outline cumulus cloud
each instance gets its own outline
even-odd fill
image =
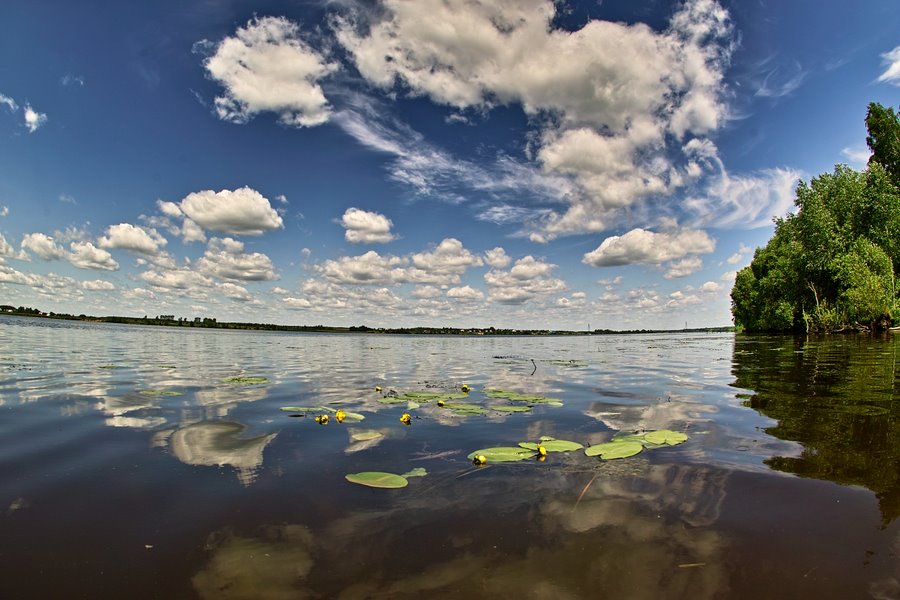
[[[15,249],[5,238],[1,232],[0,234],[0,258],[5,257],[13,258],[21,260],[28,260],[28,256],[23,250],[17,251]]]
[[[656,233],[639,228],[636,228],[620,236],[612,236],[605,239],[598,248],[584,255],[582,262],[597,267],[615,266],[639,263],[654,264],[680,259],[691,254],[706,254],[715,250],[715,243],[706,232],[697,230],[685,230],[673,233]]]
[[[211,238],[203,257],[197,260],[197,270],[202,273],[224,279],[247,281],[269,281],[277,278],[270,258],[261,252],[245,253],[243,243],[231,238]]]
[[[154,229],[147,229],[127,223],[121,223],[116,225],[112,225],[107,228],[105,236],[98,238],[99,247],[109,249],[116,248],[129,250],[135,252],[148,255],[155,255],[167,244],[167,240]]]
[[[355,244],[364,243],[387,243],[393,241],[397,237],[391,233],[392,221],[383,215],[351,207],[346,210],[340,222],[345,229],[345,240]]]
[[[557,266],[536,259],[530,255],[517,260],[509,271],[493,269],[484,275],[484,279],[489,287],[488,301],[511,305],[521,304],[539,296],[563,292],[566,288],[565,282],[560,279],[552,277],[551,272]]]
[[[393,256],[387,256],[383,257],[375,251],[370,251],[360,256],[344,257],[334,260],[330,259],[315,268],[330,281],[342,283],[369,284],[383,284],[391,282],[398,278],[402,278],[402,272],[401,265],[407,264],[404,259]]]
[[[878,82],[889,83],[893,85],[900,86],[900,45],[892,50],[881,55],[882,59],[882,64],[886,66],[885,70],[878,78]]]
[[[411,255],[411,268],[405,270],[402,276],[405,280],[422,283],[440,283],[454,284],[459,283],[460,277],[468,268],[483,265],[481,258],[466,249],[460,241],[454,238],[446,238],[433,250]]]
[[[505,268],[511,262],[511,258],[506,253],[502,247],[498,247],[485,252],[485,262],[491,267],[499,269]]]
[[[225,87],[224,94],[215,98],[215,111],[219,118],[236,123],[244,123],[258,113],[269,112],[276,114],[280,122],[288,126],[305,127],[320,125],[329,119],[331,110],[319,81],[338,69],[338,65],[310,46],[303,38],[298,24],[283,17],[252,18],[245,26],[237,29],[234,36],[225,38],[215,46],[215,52],[203,62],[209,76]]]
[[[410,294],[411,297],[419,299],[433,299],[441,296],[441,290],[434,286],[428,285],[417,285]]]
[[[40,113],[34,110],[29,104],[24,107],[24,123],[30,134],[33,133],[47,122],[48,116],[44,113]]]
[[[557,5],[547,0],[496,2],[461,0],[423,0],[419,2],[385,1],[382,11],[337,20],[336,31],[339,41],[350,54],[361,74],[370,82],[386,90],[402,90],[459,109],[487,110],[498,104],[520,104],[529,116],[553,115],[543,121],[536,157],[546,175],[570,180],[569,193],[557,198],[570,205],[566,210],[543,215],[531,228],[533,241],[546,241],[560,235],[607,229],[614,214],[644,198],[671,193],[685,182],[669,155],[679,149],[671,143],[716,131],[727,117],[723,80],[733,47],[729,14],[715,0],[690,0],[679,6],[665,31],[655,31],[645,25],[592,20],[579,30],[571,31],[553,28]],[[369,143],[399,155],[402,151],[389,137],[368,135]],[[493,215],[490,208],[482,213],[487,219]]]
[[[117,270],[120,266],[113,258],[109,252],[95,246],[91,242],[77,241],[70,244],[71,251],[67,257],[70,263],[75,266],[82,269],[113,270]]]
[[[670,263],[668,268],[664,275],[665,279],[673,279],[686,277],[696,272],[701,269],[703,264],[701,259],[695,255]]]
[[[466,286],[449,288],[446,294],[447,297],[458,301],[469,302],[479,301],[484,299],[484,293],[468,285]]]
[[[66,251],[51,237],[42,233],[31,233],[25,235],[21,243],[22,250],[28,251],[33,253],[44,260],[58,260],[66,257]]]
[[[99,280],[83,281],[81,283],[81,288],[88,291],[110,291],[115,289],[115,285],[108,281],[97,279]]]
[[[239,285],[229,282],[225,282],[216,286],[216,289],[225,296],[235,301],[239,302],[255,304],[262,304],[259,300],[255,299],[251,293],[245,288]]]
[[[243,187],[235,190],[224,189],[218,192],[206,190],[189,194],[178,205],[161,201],[158,205],[167,216],[175,216],[175,208],[194,224],[198,225],[204,229],[224,233],[240,235],[261,235],[267,231],[283,228],[283,220],[272,207],[268,199],[252,188]],[[185,232],[189,228],[185,220]]]
[[[177,268],[173,269],[152,269],[140,274],[139,278],[155,288],[184,291],[213,287],[213,280],[208,277],[189,268]]]

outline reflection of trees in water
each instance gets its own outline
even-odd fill
[[[232,466],[238,471],[237,476],[242,484],[248,485],[255,480],[257,472],[263,461],[263,449],[276,437],[275,433],[249,438],[239,437],[246,427],[240,423],[217,421],[210,421],[192,424],[173,431],[169,430],[158,433],[155,439],[156,445],[168,445],[172,453],[185,464],[203,466]]]
[[[720,597],[728,594],[725,542],[714,529],[728,476],[727,471],[684,465],[655,465],[643,459],[598,464],[594,472],[491,468],[461,479],[423,480],[389,499],[390,508],[361,510],[311,530],[297,525],[271,527],[244,537],[228,532],[213,536],[206,564],[192,582],[202,597],[463,598],[494,597],[551,598],[613,597],[634,598],[685,597]],[[384,491],[347,489],[383,507]],[[580,493],[595,473],[597,478],[575,507]]]
[[[794,457],[774,457],[765,462],[774,469],[844,484],[862,485],[873,491],[878,497],[884,522],[888,523],[900,514],[900,407],[897,403],[900,360],[900,340],[889,334],[883,337],[864,335],[801,338],[738,336],[733,357],[734,385],[755,392],[746,404],[779,423],[766,432],[782,439],[800,442],[803,446],[802,454]]]

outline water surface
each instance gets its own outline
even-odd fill
[[[683,598],[892,598],[899,597],[900,421],[897,337],[746,337],[727,334],[690,334],[520,338],[286,334],[107,325],[0,317],[0,597],[167,598]],[[611,462],[580,453],[553,454],[546,460],[473,467],[465,456],[478,448],[515,444],[548,435],[589,445],[609,441],[615,433],[670,429],[687,433],[688,442]],[[457,391],[463,383],[472,387],[467,402],[489,407],[504,402],[485,397],[483,389],[500,388],[561,399],[565,406],[535,405],[530,413],[459,416],[430,402],[416,408],[380,402],[388,391]],[[429,472],[400,490],[369,489],[346,482],[344,475],[362,471],[406,472],[417,466]],[[280,406],[337,407],[364,414],[364,422],[318,425],[309,416],[292,419]],[[226,382],[236,376],[266,378],[264,385],[243,385]],[[382,433],[374,442],[353,441],[362,429]],[[398,420],[403,411],[414,416],[408,428]]]

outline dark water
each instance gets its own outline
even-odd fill
[[[900,386],[898,337],[836,337],[812,339],[685,334],[543,338],[475,338],[282,334],[110,326],[0,317],[0,597],[5,598],[865,598],[900,598]],[[479,448],[535,441],[543,434],[591,445],[609,440],[613,434],[666,428],[686,432],[688,442],[610,462],[576,453],[551,454],[548,460],[472,467],[465,455]],[[530,413],[461,417],[430,402],[416,409],[380,403],[376,385],[387,391],[457,390],[464,382],[472,387],[468,402],[490,407],[484,388],[500,388],[561,399],[564,407],[536,405]],[[346,482],[344,474],[365,471],[404,473],[417,466],[429,472],[400,490],[369,489]],[[334,407],[365,414],[364,422],[322,425],[278,410],[290,405]],[[229,384],[232,376],[266,377],[263,385]],[[373,442],[352,441],[362,429],[383,434]],[[407,409],[415,418],[408,428],[398,418]]]

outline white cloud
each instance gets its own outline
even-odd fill
[[[218,192],[206,190],[189,194],[178,205],[179,210],[194,223],[207,230],[240,235],[260,235],[267,231],[283,228],[283,221],[264,196],[250,187],[244,187],[234,190],[222,190]],[[173,212],[172,203],[159,202],[160,209],[169,217]],[[185,221],[185,232],[189,229]]]
[[[464,247],[460,241],[454,238],[445,238],[434,250],[415,254],[411,256],[412,267],[406,270],[402,277],[406,280],[421,283],[439,283],[454,284],[459,283],[460,277],[468,268],[482,265],[484,261]]]
[[[245,27],[238,28],[233,37],[226,37],[216,46],[215,53],[204,61],[204,66],[211,77],[224,86],[225,93],[215,98],[215,110],[220,119],[243,124],[260,112],[271,112],[277,115],[280,122],[286,125],[298,127],[320,125],[329,119],[331,109],[319,83],[321,79],[339,68],[337,63],[330,62],[302,38],[299,25],[283,17],[265,17],[251,19]]]
[[[895,85],[900,87],[900,45],[892,50],[881,55],[882,59],[882,64],[887,66],[885,70],[878,78],[878,81]]]
[[[335,282],[357,284],[384,284],[392,282],[401,272],[400,267],[407,262],[399,257],[391,256],[383,257],[375,251],[370,251],[360,256],[344,257],[334,260],[330,259],[321,264],[316,266],[317,270],[328,279]]]
[[[70,263],[75,266],[82,269],[115,270],[119,269],[119,264],[115,261],[109,252],[95,246],[90,242],[79,242],[77,241],[70,244],[71,253],[67,257]]]
[[[479,301],[484,299],[484,293],[467,285],[468,286],[450,288],[446,293],[447,297],[460,301],[469,302]]]
[[[212,287],[213,281],[209,278],[199,273],[188,268],[165,269],[163,270],[153,269],[146,271],[138,277],[155,288],[186,291]]]
[[[0,208],[0,217],[5,217],[9,215],[9,209],[7,206],[3,206],[1,207]]]
[[[0,94],[0,105],[6,105],[8,109],[12,112],[16,112],[18,110],[18,106],[14,99],[1,93]]]
[[[733,265],[738,263],[744,260],[745,256],[752,252],[751,248],[742,243],[741,243],[737,252],[731,255],[726,261],[729,264]]]
[[[346,210],[340,222],[345,229],[345,240],[355,244],[362,243],[387,243],[393,241],[397,237],[391,233],[392,221],[383,215],[351,207]]]
[[[428,285],[417,285],[410,294],[411,297],[419,299],[433,299],[441,296],[441,290],[434,286]]]
[[[871,151],[866,147],[856,146],[858,147],[844,147],[839,153],[850,162],[852,166],[866,166],[871,155]]]
[[[605,239],[598,248],[584,255],[582,262],[597,267],[615,266],[638,263],[655,264],[682,258],[690,254],[704,254],[712,252],[715,248],[715,243],[704,231],[686,230],[674,233],[656,233],[638,228],[619,236],[612,236]]]
[[[658,32],[640,23],[632,25],[594,20],[575,32],[553,28],[557,5],[547,0],[492,2],[472,0],[386,0],[381,11],[337,20],[336,34],[366,80],[387,90],[399,89],[459,109],[488,109],[499,104],[518,104],[532,117],[552,115],[552,119],[535,119],[543,129],[535,152],[543,173],[522,165],[533,174],[519,184],[546,198],[569,205],[561,212],[534,209],[518,216],[510,204],[485,209],[479,218],[492,221],[520,218],[533,241],[545,242],[560,235],[603,231],[615,217],[643,198],[670,194],[686,182],[669,155],[679,151],[674,142],[718,130],[727,116],[723,80],[733,47],[729,14],[715,0],[688,0],[677,9],[665,31]],[[414,152],[360,119],[346,120],[341,125],[364,143],[407,160],[414,156],[429,164],[444,164],[437,155]],[[426,170],[413,168],[394,175],[424,192],[436,178]],[[538,184],[552,179],[566,181],[553,192]]]
[[[35,111],[30,105],[26,105],[24,109],[24,123],[30,134],[33,133],[47,122],[48,118],[46,114]]]
[[[539,296],[563,292],[566,288],[565,282],[560,279],[549,276],[556,265],[537,260],[530,256],[526,256],[516,261],[509,271],[493,269],[484,275],[484,279],[489,287],[489,301],[509,305],[521,304]]]
[[[81,87],[85,85],[85,80],[83,76],[80,76],[71,74],[67,74],[60,78],[60,84],[64,86],[76,86]]]
[[[82,281],[81,284],[82,289],[89,291],[109,291],[115,289],[115,285],[110,282],[103,280],[99,280],[86,281]]]
[[[28,250],[44,260],[58,260],[66,257],[66,251],[51,237],[42,233],[31,233],[25,235],[21,243],[22,250]]]
[[[216,286],[219,292],[220,292],[225,296],[235,301],[256,304],[261,304],[261,302],[255,299],[251,293],[245,288],[239,285],[229,282],[225,282]]]
[[[277,279],[271,259],[266,255],[258,252],[250,253],[244,253],[244,244],[231,238],[211,238],[203,257],[197,260],[196,267],[199,272],[219,278],[246,281],[267,281]]]
[[[692,256],[670,263],[664,277],[667,279],[672,279],[686,277],[698,271],[702,266],[702,260],[696,256]]]
[[[155,255],[167,244],[167,240],[154,229],[147,229],[127,223],[122,223],[109,226],[106,231],[106,235],[98,239],[100,247],[109,249],[118,248],[149,255]]]
[[[20,260],[28,260],[29,258],[23,249],[17,252],[13,246],[6,240],[2,233],[0,233],[0,257],[5,257],[14,258]]]
[[[501,269],[507,267],[511,261],[511,259],[502,247],[496,247],[493,249],[485,252],[485,261],[491,268]]]

